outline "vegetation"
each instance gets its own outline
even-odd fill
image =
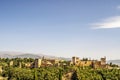
[[[34,61],[34,59],[29,59],[25,58],[25,59],[16,58],[14,59],[0,59],[0,66],[3,66],[3,71],[0,75],[0,76],[7,77],[8,77],[8,80],[59,80],[68,79],[68,76],[63,76],[69,73],[72,73],[71,78],[71,80],[120,80],[120,69],[94,69],[90,67],[86,67],[82,68],[84,67],[68,66],[57,67],[51,66],[53,67],[48,67],[32,68],[28,68],[23,66],[22,68],[19,67],[18,64],[19,66],[18,62],[25,63]],[[13,60],[17,62],[12,65],[14,66],[9,66],[9,62],[12,60]]]

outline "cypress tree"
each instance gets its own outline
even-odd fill
[[[62,80],[62,73],[60,69],[59,72],[59,80]]]
[[[79,80],[77,75],[77,71],[74,71],[72,75],[71,80]]]
[[[38,80],[37,71],[35,67],[34,76],[34,80]]]

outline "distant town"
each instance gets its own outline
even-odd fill
[[[62,66],[70,66],[75,65],[73,66],[78,66],[82,67],[91,66],[91,67],[96,69],[97,68],[109,68],[109,69],[113,67],[109,67],[111,66],[107,64],[106,61],[106,57],[102,58],[99,60],[91,60],[87,58],[81,59],[78,57],[72,57],[72,60],[70,61],[61,60],[57,59],[51,59],[45,58],[44,56],[41,58],[36,58],[34,61],[34,62],[21,63],[20,61],[19,66],[21,68],[23,67],[20,65],[23,65],[28,68],[35,68],[44,67],[49,66],[47,67],[52,66],[57,66],[55,67],[59,66],[57,67]],[[14,62],[15,61],[10,61],[9,65],[10,63],[10,66],[13,66]]]
[[[65,66],[73,66],[84,67],[82,68],[87,67],[91,67],[95,69],[99,68],[103,68],[112,69],[113,67],[111,66],[117,67],[118,69],[118,65],[116,64],[109,63],[109,65],[106,61],[106,57],[100,58],[100,60],[93,60],[86,58],[80,59],[79,57],[75,57],[75,56],[70,59],[72,60],[66,61],[68,60],[54,59],[45,58],[44,56],[41,58],[37,58],[32,61],[28,62],[24,62],[18,61],[17,66],[19,66],[19,68],[23,68],[23,66],[27,68],[34,68],[47,67],[56,66],[54,67]],[[14,60],[10,59],[9,66],[13,67],[15,62]],[[2,66],[1,67],[2,69]]]
[[[19,77],[18,75],[21,75],[21,78],[20,76],[20,80],[35,80],[35,79],[34,75],[32,75],[32,73],[35,73],[37,76],[38,79],[38,73],[39,75],[41,72],[41,75],[44,74],[44,76],[43,78],[42,76],[42,79],[46,80],[45,79],[45,75],[47,74],[49,73],[43,74],[47,71],[42,71],[38,72],[40,70],[46,69],[48,71],[50,69],[52,69],[53,71],[55,70],[53,69],[58,70],[58,73],[54,74],[56,75],[61,75],[61,78],[62,79],[57,79],[60,78],[60,76],[56,77],[56,79],[54,80],[73,80],[75,79],[71,79],[73,74],[78,72],[75,72],[77,69],[86,70],[95,70],[93,71],[100,70],[111,70],[115,69],[119,71],[120,69],[120,67],[118,65],[110,63],[108,64],[106,61],[106,57],[101,58],[98,60],[93,60],[86,58],[81,59],[81,58],[73,56],[71,59],[71,60],[54,59],[47,58],[43,56],[42,58],[34,58],[36,59],[32,58],[0,58],[0,80],[14,80],[15,77],[15,80],[19,80],[16,78]],[[25,74],[28,74],[25,76],[23,75],[22,75],[21,74],[21,72]],[[26,73],[26,72],[27,71],[32,71],[34,72]],[[49,74],[51,74],[51,75],[55,72],[50,72]],[[46,79],[49,80],[53,80],[53,76],[51,79]],[[32,79],[27,79],[28,77],[26,77],[28,76]],[[32,76],[34,77],[30,77],[29,75],[31,74],[31,76]],[[37,71],[36,73],[35,71],[36,69]],[[39,77],[40,79],[41,77],[40,75]],[[62,71],[60,70],[63,69]],[[25,71],[25,73],[23,72]],[[91,74],[92,76],[92,73]],[[12,76],[14,77],[11,77]]]

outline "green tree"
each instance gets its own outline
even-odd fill
[[[62,80],[62,72],[63,71],[59,70],[59,80]]]
[[[80,80],[78,78],[77,71],[74,71],[72,75],[71,80]]]
[[[38,80],[38,77],[36,68],[33,70],[35,70],[34,73],[34,80]]]

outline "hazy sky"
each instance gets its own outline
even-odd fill
[[[37,53],[41,53],[49,55],[67,57],[78,56],[82,58],[85,57],[98,58],[106,56],[109,59],[120,59],[120,0],[0,0],[0,51],[9,51],[26,52]]]

